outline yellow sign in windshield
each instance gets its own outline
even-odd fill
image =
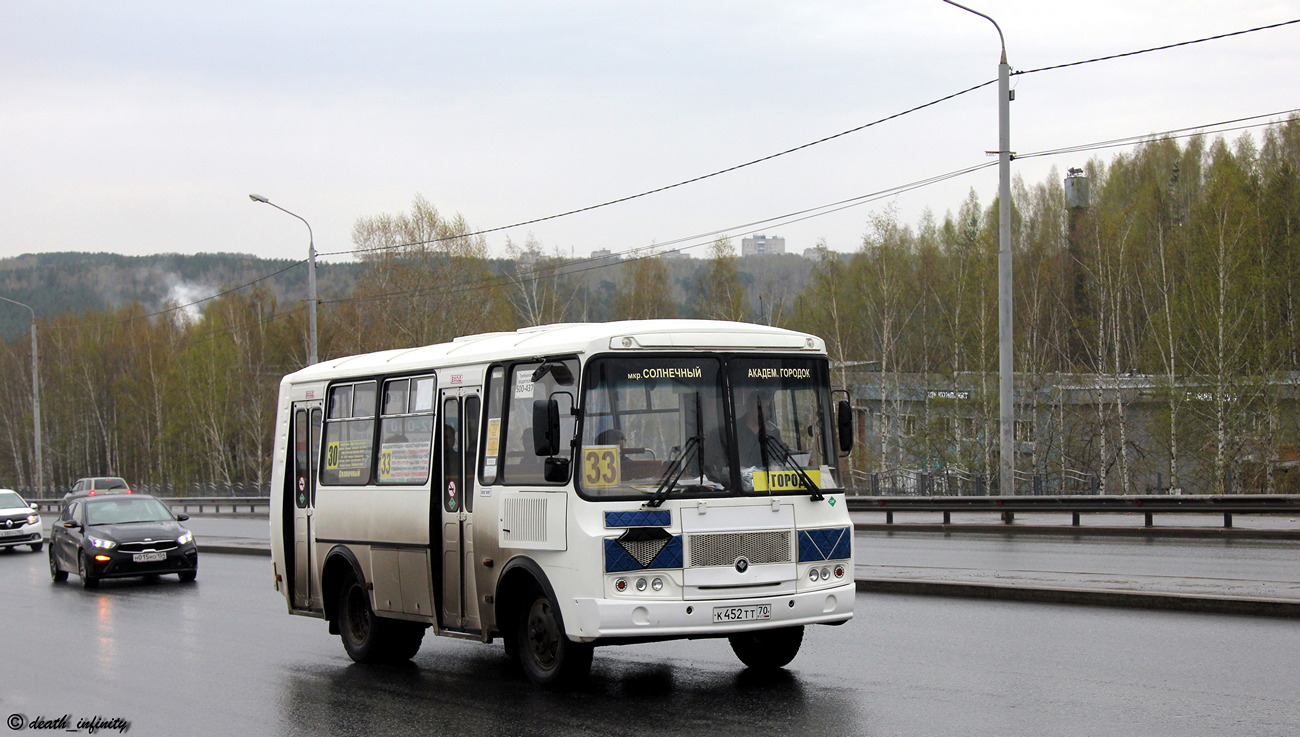
[[[588,446],[584,449],[582,457],[582,479],[585,487],[605,487],[619,485],[621,481],[620,448],[615,444],[605,446]]]
[[[793,471],[754,471],[753,476],[753,490],[758,491],[798,491],[807,490],[800,474]],[[820,470],[807,470],[803,471],[816,487],[820,488]]]

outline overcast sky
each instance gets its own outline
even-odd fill
[[[357,218],[406,211],[419,193],[446,215],[461,213],[475,229],[497,228],[651,190],[744,163],[878,120],[997,77],[998,36],[990,22],[937,0],[654,0],[252,2],[0,0],[0,257],[48,251],[105,251],[125,254],[235,252],[296,259],[307,255],[303,224],[246,196],[256,192],[309,220],[320,253],[348,251]],[[987,207],[997,194],[997,167],[799,223],[758,222],[994,161],[983,152],[997,149],[996,86],[757,165],[608,208],[488,234],[493,252],[503,254],[506,238],[578,255],[667,243],[704,244],[719,230],[736,240],[753,232],[784,236],[794,253],[824,240],[835,251],[857,249],[871,216],[893,209],[905,224],[915,224],[928,207],[940,219],[974,190]],[[1022,154],[1300,108],[1300,24],[1166,51],[1013,77],[1012,149]],[[1300,18],[1300,1],[967,0],[1001,24],[1012,70],[1022,71],[1154,47]],[[1031,184],[1125,149],[1017,160],[1012,171]]]

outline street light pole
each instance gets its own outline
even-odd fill
[[[308,281],[309,301],[309,354],[307,364],[312,365],[318,363],[317,315],[316,252],[314,246],[314,236],[310,225],[306,219],[272,202],[266,197],[256,194],[249,194],[249,198],[256,202],[267,204],[300,220],[306,225],[309,233]]]
[[[1014,423],[1015,425],[1013,338],[1013,271],[1011,245],[1011,210],[1010,167],[1011,163],[1009,105],[1012,98],[1009,83],[1010,69],[1007,58],[1004,36],[998,24],[989,16],[950,0],[942,1],[981,17],[993,24],[998,33],[1001,44],[1001,55],[998,71],[999,135],[999,236],[998,267],[999,341],[999,397],[1000,437],[999,494],[1015,494]]]
[[[43,481],[43,462],[39,370],[37,328],[35,312],[30,306],[1,296],[0,300],[25,308],[31,313],[32,390],[33,402],[34,463],[35,467],[34,478],[35,496],[39,497],[42,493]]]

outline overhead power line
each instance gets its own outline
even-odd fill
[[[1300,115],[1300,109],[1291,109],[1263,115],[1252,116],[1198,126],[1182,128],[1156,133],[1128,137],[1016,155],[1017,159],[1053,156],[1139,144],[1144,141],[1183,138],[1207,134],[1216,134],[1278,125],[1277,117]],[[1255,121],[1245,125],[1239,124]]]
[[[1300,19],[1294,19],[1273,24],[1186,41],[1100,57],[1021,71],[1013,71],[1012,75],[1022,75],[1055,70],[1117,59],[1193,45],[1268,30],[1279,28],[1300,23]]]
[[[460,238],[479,236],[557,219],[622,203],[678,188],[769,161],[885,123],[956,98],[995,83],[996,79],[984,82],[876,120],[781,151],[716,171],[638,193],[559,213],[458,235],[368,249],[353,249],[317,254],[323,256],[370,253],[419,245],[428,245]],[[1012,75],[1023,75],[1084,65],[1204,43],[1299,24],[1300,18],[1277,23],[1149,48],[1021,71],[1013,71]],[[152,318],[196,306],[248,287],[279,275],[306,262],[300,260],[274,272],[204,298],[137,317],[116,320],[50,327],[58,329],[69,329],[101,326]],[[1016,158],[1043,156],[1131,144],[1146,136],[1021,155]],[[817,214],[809,214],[801,220],[837,211],[827,210]],[[660,246],[645,246],[629,249],[629,253]],[[909,189],[927,185],[914,184],[902,186]],[[961,172],[966,173],[985,167],[979,166]],[[839,209],[855,206],[847,203]],[[710,235],[728,231],[719,230]],[[811,212],[823,208],[812,208]]]
[[[406,290],[362,297],[346,297],[322,301],[322,304],[338,304],[352,302],[372,302],[431,294],[452,294],[508,286],[514,281],[520,279],[531,281],[557,278],[615,266],[630,261],[686,251],[708,245],[717,237],[727,233],[744,232],[761,227],[778,227],[833,213],[972,173],[996,165],[997,162],[987,162],[879,191],[794,212],[654,244],[634,247],[609,254],[620,257],[621,261],[612,261],[606,257],[595,257],[568,261],[558,268],[547,266],[537,267],[513,276],[501,275],[435,287]]]
[[[861,131],[939,104],[974,91],[997,81],[991,80],[853,128],[765,156],[699,176],[638,193],[559,213],[509,224],[457,235],[366,249],[353,249],[317,254],[321,256],[344,255],[375,252],[419,245],[429,245],[459,238],[474,237],[535,224],[586,212],[642,198],[699,182],[784,156]]]

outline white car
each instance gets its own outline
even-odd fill
[[[0,489],[0,549],[20,545],[29,545],[34,552],[39,552],[44,545],[41,519],[36,505],[27,503],[17,492],[7,489]]]

